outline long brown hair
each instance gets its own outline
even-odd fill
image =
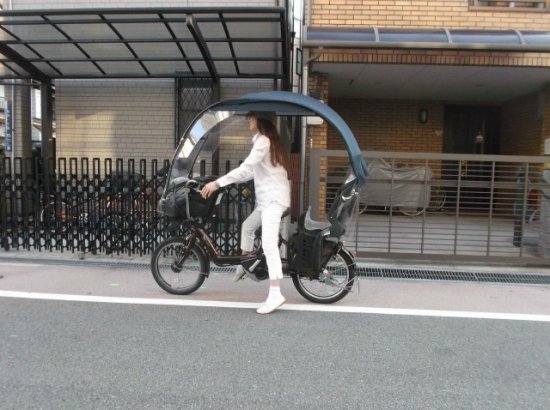
[[[270,149],[271,161],[272,165],[276,166],[278,164],[282,165],[288,173],[289,160],[288,159],[287,153],[281,138],[274,124],[269,120],[262,118],[256,117],[257,123],[257,127],[259,132],[269,138],[270,142]]]

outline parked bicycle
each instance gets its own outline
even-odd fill
[[[154,250],[151,260],[151,270],[155,280],[161,288],[167,292],[180,295],[187,295],[196,291],[210,274],[210,261],[219,266],[242,265],[250,278],[257,280],[268,279],[267,266],[260,242],[252,254],[244,256],[222,256],[218,246],[205,229],[206,225],[215,221],[216,209],[225,190],[219,190],[207,199],[202,198],[200,191],[203,185],[215,177],[201,179],[193,177],[193,168],[200,154],[201,160],[214,158],[220,151],[219,146],[221,130],[250,111],[262,110],[287,116],[320,116],[336,129],[347,146],[351,165],[351,171],[337,193],[324,221],[313,221],[309,211],[303,212],[298,221],[296,232],[291,235],[289,241],[280,236],[279,245],[282,251],[283,271],[291,277],[298,292],[308,300],[318,303],[332,303],[342,299],[350,292],[356,280],[356,266],[354,257],[344,246],[343,239],[348,226],[356,215],[360,189],[366,178],[366,164],[351,130],[333,110],[313,98],[288,92],[268,92],[246,95],[239,99],[219,102],[208,108],[198,115],[183,137],[172,162],[165,190],[159,204],[159,211],[171,219],[174,233]],[[183,234],[179,235],[175,233],[179,229]]]
[[[443,188],[433,183],[432,176],[432,170],[427,166],[394,166],[381,158],[376,158],[369,161],[369,179],[361,193],[359,210],[361,214],[367,211],[368,207],[381,207],[387,210],[396,210],[404,215],[412,217],[421,215],[427,211],[435,212],[443,209],[446,199],[446,194]]]

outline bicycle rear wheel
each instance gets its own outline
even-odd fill
[[[207,264],[207,260],[201,249],[196,245],[189,249],[187,245],[182,238],[170,238],[162,242],[153,252],[151,262],[151,270],[154,278],[158,285],[168,293],[180,295],[187,295],[192,293],[198,289],[204,283]]]
[[[405,216],[413,217],[421,215],[425,212],[425,208],[420,208],[404,207],[400,207],[399,210],[402,214],[407,215]]]
[[[312,302],[327,304],[336,302],[342,299],[350,292],[356,278],[355,264],[349,255],[341,248],[331,259],[319,274],[318,278],[313,279],[306,276],[301,276],[297,274],[292,275],[293,283],[297,290],[303,297]]]

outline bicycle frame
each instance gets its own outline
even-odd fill
[[[190,249],[197,243],[197,239],[205,246],[201,247],[206,250],[210,260],[218,266],[225,266],[240,265],[244,256],[248,258],[261,255],[263,252],[261,246],[256,249],[247,255],[235,255],[223,256],[219,251],[208,234],[204,229],[199,222],[193,220],[188,222],[191,232],[183,238],[188,244],[188,248]],[[288,247],[288,242],[279,235],[279,246],[283,244]],[[282,259],[283,267],[287,266],[287,261],[285,257]]]

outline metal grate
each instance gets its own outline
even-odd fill
[[[358,269],[360,276],[374,278],[399,279],[419,279],[423,280],[452,281],[482,282],[503,283],[532,284],[550,285],[550,275],[532,272],[522,273],[482,272],[477,271],[422,269],[399,268],[383,267],[360,267]]]
[[[542,272],[505,273],[501,272],[434,269],[382,267],[363,266],[358,265],[357,269],[359,277],[364,278],[397,279],[444,281],[456,281],[469,282],[523,284],[536,285],[550,285],[550,275]],[[32,261],[47,265],[83,266],[113,269],[150,270],[149,258],[136,261],[128,261],[120,260],[116,261],[63,259],[25,257],[24,262]],[[234,266],[224,267],[211,266],[211,273],[230,273],[234,271]],[[9,257],[1,256],[0,260],[7,262],[22,262],[22,257]]]

